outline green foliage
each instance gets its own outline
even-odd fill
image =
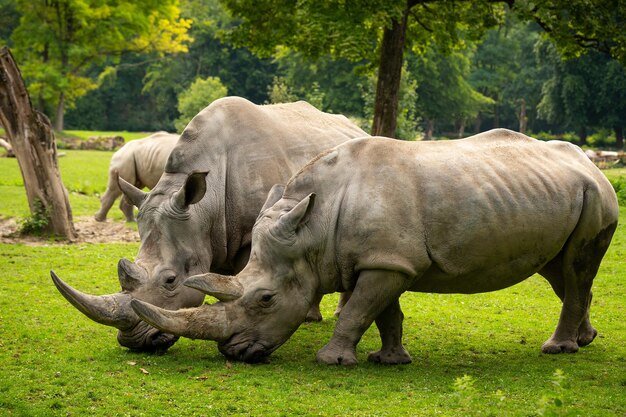
[[[566,383],[566,377],[563,371],[557,368],[552,376],[550,389],[542,396],[539,402],[537,413],[540,416],[558,417],[561,416],[573,415],[575,414],[567,411],[567,402],[568,386]]]
[[[178,109],[181,115],[175,124],[178,131],[182,132],[191,119],[203,109],[217,99],[227,96],[228,92],[227,88],[222,84],[219,78],[215,77],[209,77],[205,79],[198,78],[193,82],[189,88],[181,93],[178,98]]]
[[[297,100],[297,96],[292,93],[291,89],[283,77],[274,77],[273,82],[268,92],[269,99],[271,104],[283,103],[287,103],[292,102]]]
[[[613,178],[609,177],[609,181],[610,181],[615,191],[620,205],[626,206],[626,177],[619,177]]]
[[[68,0],[61,2],[33,2],[29,0],[16,0],[17,8],[21,15],[20,24],[12,34],[16,55],[31,95],[36,101],[53,102],[62,109],[63,101],[71,108],[77,98],[96,88],[98,75],[109,65],[117,64],[122,53],[132,51],[145,53],[154,52],[158,54],[184,52],[190,39],[186,32],[191,22],[180,18],[176,0],[155,2],[150,0],[133,1],[93,0]]]
[[[21,221],[20,233],[27,235],[42,235],[46,230],[48,226],[50,218],[50,214],[48,210],[39,199],[34,199],[33,206],[33,210],[32,214]]]

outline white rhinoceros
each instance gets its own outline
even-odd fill
[[[316,293],[354,291],[340,315],[330,342],[316,354],[320,363],[350,365],[356,363],[355,348],[366,329],[375,321],[382,340],[382,349],[369,355],[369,361],[397,364],[412,361],[401,342],[403,317],[398,299],[403,292],[472,293],[498,290],[518,283],[537,272],[546,278],[564,303],[555,333],[542,345],[545,353],[574,352],[591,342],[597,333],[588,320],[592,283],[619,220],[616,194],[606,178],[578,147],[562,141],[542,142],[501,128],[462,140],[433,142],[404,142],[385,138],[355,139],[319,155],[290,180],[282,195],[272,192],[253,229],[251,260],[236,278],[209,273],[189,278],[186,284],[219,298],[224,302],[171,312],[134,299],[130,304],[145,321],[167,332],[188,337],[216,340],[222,353],[235,360],[260,361],[286,341],[303,320]]]
[[[252,226],[273,184],[287,181],[301,166],[320,152],[353,138],[368,135],[344,116],[324,113],[305,102],[275,105],[256,105],[242,98],[230,97],[215,101],[193,118],[182,134],[167,162],[164,175],[149,194],[121,181],[126,196],[139,208],[138,221],[141,244],[135,263],[122,259],[117,266],[122,291],[113,295],[93,296],[74,290],[53,274],[53,281],[59,290],[76,308],[95,321],[119,328],[118,340],[121,345],[138,350],[168,349],[178,338],[165,334],[141,321],[128,304],[133,297],[171,310],[203,304],[204,294],[181,284],[187,276],[208,272],[237,273],[246,265],[249,256]],[[319,307],[314,306],[309,318],[320,320]]]
[[[109,168],[107,189],[101,198],[101,207],[94,217],[98,221],[105,221],[108,212],[118,197],[122,195],[122,191],[119,185],[118,176],[140,189],[146,187],[150,189],[154,188],[163,173],[168,156],[178,140],[179,135],[162,132],[157,132],[147,137],[128,142],[112,155]],[[126,197],[122,196],[119,207],[129,222],[134,221],[133,204],[127,201]]]

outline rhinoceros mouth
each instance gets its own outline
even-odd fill
[[[143,322],[140,322],[130,330],[119,331],[117,337],[119,344],[133,351],[138,352],[159,353],[163,353],[169,349],[180,337],[163,332]]]
[[[257,341],[249,341],[233,342],[231,337],[229,341],[218,345],[220,352],[229,359],[246,362],[247,363],[265,363],[269,362],[269,356],[278,346],[271,348],[266,347],[265,345]]]

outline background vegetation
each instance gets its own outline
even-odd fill
[[[395,16],[389,6],[398,2],[359,2],[351,22],[333,1],[320,9],[317,2],[302,2],[296,12],[285,2],[251,5],[248,1],[236,2],[212,0],[170,0],[151,11],[149,1],[134,2],[137,8],[133,22],[120,21],[129,5],[121,1],[107,16],[103,10],[79,8],[81,21],[91,22],[75,34],[79,59],[101,41],[85,35],[96,28],[116,40],[125,35],[121,28],[143,28],[154,13],[169,24],[139,32],[136,42],[151,46],[142,50],[113,47],[114,54],[101,54],[78,71],[75,78],[52,77],[53,72],[31,56],[53,40],[54,34],[37,32],[36,43],[24,35],[43,12],[20,0],[0,0],[0,39],[13,47],[37,106],[54,120],[58,119],[58,93],[65,91],[65,129],[149,131],[180,131],[194,111],[184,109],[191,96],[201,105],[226,91],[258,103],[305,99],[326,111],[342,113],[361,121],[365,128],[371,127],[377,72],[377,50],[372,49],[381,35],[380,26]],[[468,2],[450,2],[450,10],[441,2],[417,8],[407,34],[397,136],[404,139],[435,136],[455,137],[499,127],[556,135],[583,142],[594,133],[593,146],[621,147],[626,111],[626,70],[617,58],[626,56],[623,30],[610,31],[623,26],[626,4],[621,0],[583,2],[552,0],[532,3],[542,12],[532,16],[521,1],[479,1],[467,10]],[[574,32],[589,37],[587,50],[576,43],[562,40]],[[192,87],[198,80],[213,80],[201,96]],[[264,10],[273,6],[272,27],[259,27],[269,16]],[[88,0],[67,0],[73,6],[88,4]],[[167,38],[172,42],[149,41]],[[512,10],[504,3],[515,4]]]
[[[626,357],[626,334],[623,327],[626,265],[626,210],[622,205],[618,230],[595,282],[591,318],[600,333],[595,341],[575,355],[542,355],[539,348],[555,328],[561,305],[545,280],[537,276],[504,291],[474,295],[406,294],[400,299],[406,316],[404,341],[414,360],[411,365],[388,367],[366,363],[366,353],[379,347],[376,328],[368,330],[358,348],[359,367],[351,369],[316,365],[315,352],[329,340],[336,320],[331,316],[338,296],[327,296],[323,302],[324,322],[303,325],[286,344],[273,354],[270,365],[249,365],[225,361],[212,342],[183,339],[161,357],[130,352],[115,343],[115,330],[94,323],[75,310],[55,289],[49,277],[50,268],[76,287],[89,293],[104,294],[118,291],[116,264],[120,257],[134,258],[139,244],[60,244],[49,241],[36,246],[0,243],[0,268],[8,275],[0,291],[0,415],[14,416],[87,415],[109,416],[200,415],[333,415],[504,416],[575,415],[612,416],[626,414],[624,361]],[[69,151],[59,160],[63,178],[69,189],[74,216],[92,216],[99,206],[97,196],[106,186],[106,168],[112,152],[90,151]],[[4,216],[28,216],[28,209],[16,160],[0,157],[0,213]],[[605,171],[614,184],[626,184],[626,168]],[[120,211],[114,208],[109,214],[117,221],[124,221]]]

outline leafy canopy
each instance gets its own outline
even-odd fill
[[[20,22],[12,36],[15,46],[15,52],[32,95],[44,100],[55,100],[62,93],[69,106],[79,97],[97,86],[96,79],[106,65],[116,65],[124,52],[156,53],[160,55],[167,53],[185,52],[191,39],[187,33],[192,21],[181,18],[177,0],[57,0],[49,1],[17,0],[17,9],[21,15]]]

